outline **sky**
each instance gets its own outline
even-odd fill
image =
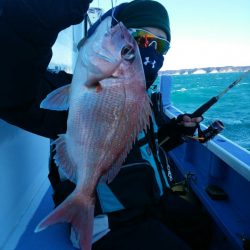
[[[222,66],[250,66],[250,0],[211,0],[207,1],[201,0],[157,0],[165,6],[169,14],[170,20],[172,41],[171,39],[171,48],[166,56],[162,70],[209,67]],[[94,0],[91,6],[103,8],[106,12],[111,6],[111,0]],[[112,0],[115,6],[123,1],[117,0]]]

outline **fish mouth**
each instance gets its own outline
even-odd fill
[[[134,61],[135,57],[135,52],[134,48],[130,45],[126,45],[122,48],[121,53],[121,57],[125,60],[131,63]]]

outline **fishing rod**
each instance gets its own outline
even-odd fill
[[[239,83],[246,75],[250,73],[250,69],[244,73],[219,94],[218,95],[213,97],[201,106],[191,114],[189,116],[192,118],[196,117],[200,117],[212,106],[225,94],[231,89]],[[188,136],[191,138],[198,140],[199,142],[204,143],[211,139],[218,134],[224,129],[224,125],[220,120],[216,120],[206,129],[205,130],[201,130],[201,128],[199,124],[198,125],[198,137]]]
[[[212,106],[225,94],[231,89],[239,83],[244,77],[250,73],[250,69],[244,73],[219,94],[218,95],[213,97],[201,106],[191,114],[187,115],[192,118],[196,117],[200,117]],[[190,138],[195,139],[202,143],[206,142],[211,139],[219,133],[224,129],[224,125],[221,121],[217,120],[216,120],[205,130],[202,131],[199,124],[197,125],[198,131],[198,137],[190,136],[185,136]],[[159,143],[159,147],[170,139],[170,137],[166,137],[163,141]]]
[[[202,105],[196,110],[191,114],[189,115],[191,118],[203,116],[202,115],[212,106],[225,94],[231,89],[235,86],[245,77],[250,73],[250,70],[249,70],[244,73],[219,94],[216,96],[212,97],[212,98]]]

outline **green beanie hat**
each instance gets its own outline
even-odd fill
[[[130,2],[120,11],[116,14],[116,18],[120,21],[122,21],[124,25],[128,28],[152,27],[158,28],[164,31],[167,35],[168,41],[171,42],[171,34],[170,30],[169,17],[167,11],[163,5],[158,2],[150,0],[135,0]]]

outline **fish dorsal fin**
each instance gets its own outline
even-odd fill
[[[69,100],[70,88],[70,84],[69,84],[55,90],[47,95],[47,97],[41,102],[40,107],[44,109],[57,110],[59,111],[68,110],[69,106]]]
[[[70,158],[68,153],[67,148],[65,141],[65,135],[63,134],[64,135],[59,135],[59,138],[54,141],[53,143],[55,146],[56,153],[54,157],[55,162],[58,167],[59,165],[61,169],[67,178],[76,183],[77,169],[76,165],[74,163]]]
[[[106,182],[108,183],[112,182],[119,172],[121,168],[123,163],[127,156],[129,151],[131,150],[133,144],[132,143],[128,143],[124,151],[121,155],[115,162],[108,172],[107,173],[107,174],[103,176],[101,180],[102,182]]]
[[[116,177],[122,166],[122,165],[131,149],[139,133],[143,130],[147,131],[150,125],[149,119],[152,113],[150,105],[150,100],[148,96],[145,96],[145,100],[144,105],[142,105],[135,128],[132,132],[129,139],[128,138],[128,142],[124,148],[123,152],[121,154],[114,163],[113,165],[107,173],[101,178],[101,182],[105,182],[109,183]],[[126,118],[124,119],[128,119],[130,118]]]

